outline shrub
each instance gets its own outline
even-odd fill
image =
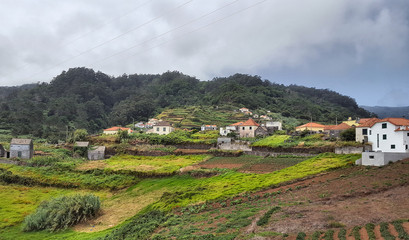
[[[306,236],[307,235],[303,232],[299,232],[296,238],[296,240],[304,240]]]
[[[257,225],[260,226],[265,225],[269,222],[268,221],[272,214],[280,210],[281,208],[278,206],[276,206],[272,208],[268,211],[257,221]]]
[[[50,230],[52,232],[68,228],[68,227],[96,216],[100,208],[100,202],[99,197],[91,194],[83,195],[76,194],[78,195],[60,197],[47,201],[42,202],[35,212],[24,219],[23,228],[24,231]]]
[[[341,240],[346,240],[346,229],[344,228],[340,230],[338,234],[338,239]]]

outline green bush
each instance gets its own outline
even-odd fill
[[[53,232],[67,228],[75,224],[86,220],[96,216],[100,208],[100,202],[99,197],[91,194],[83,195],[76,194],[78,195],[60,197],[47,201],[42,202],[35,212],[24,219],[23,228],[24,231],[29,231],[48,230]]]
[[[257,225],[260,226],[266,225],[268,222],[268,221],[272,214],[280,210],[281,208],[278,206],[276,206],[274,207],[269,210],[257,221]]]
[[[296,240],[304,240],[306,238],[306,234],[303,232],[299,232],[296,238]]]

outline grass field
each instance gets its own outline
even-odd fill
[[[12,173],[12,178],[13,176],[19,177],[29,184],[48,186],[54,186],[68,188],[102,189],[122,189],[131,186],[139,181],[138,177],[116,174],[90,173],[84,174],[86,173],[75,172],[67,170],[55,169],[51,167],[27,167],[4,164],[0,164],[0,169],[6,170]],[[3,171],[2,176],[8,176]]]
[[[61,194],[70,194],[72,190],[51,188],[33,187],[19,187],[28,192],[27,196],[18,200],[27,205],[18,215],[19,219],[8,220],[14,224],[6,225],[0,232],[0,239],[92,239],[110,232],[107,228],[118,225],[126,219],[138,213],[148,213],[153,210],[167,212],[175,208],[188,206],[194,204],[226,199],[246,192],[250,192],[271,187],[281,183],[301,178],[332,169],[346,166],[357,159],[360,155],[346,155],[322,154],[316,157],[302,161],[295,165],[268,174],[255,174],[243,173],[232,170],[220,171],[218,175],[205,178],[196,178],[189,175],[177,175],[169,177],[144,179],[124,191],[115,192],[110,195],[108,191],[99,193],[105,196],[102,209],[106,213],[93,222],[74,228],[81,233],[70,230],[54,234],[44,232],[22,233],[17,226],[6,227],[20,222],[23,216],[33,211],[40,201]],[[122,157],[118,156],[105,163],[107,167],[115,165],[119,169],[131,167],[137,162],[141,161],[139,166],[148,164],[161,167],[163,171],[170,171],[205,160],[208,156],[202,155],[200,156],[184,156],[180,160],[178,156],[166,157],[153,157],[149,160],[142,158],[130,156]],[[42,181],[63,180],[70,182],[73,178],[70,171],[60,172],[63,177],[59,176],[48,168],[52,172],[47,175],[45,169],[13,166],[9,166],[8,169],[14,173],[24,176],[29,176]],[[226,229],[244,226],[255,213],[251,211],[242,214],[235,212],[224,217],[225,221],[220,227],[220,234],[235,234],[235,231],[230,231]],[[268,164],[275,161],[271,159],[266,159],[249,156],[237,158],[241,162],[255,162]],[[18,196],[22,194],[20,190],[12,189],[12,185],[7,185],[4,193],[11,197],[7,200],[11,204],[10,198]],[[276,159],[275,164],[290,164],[283,159]],[[215,158],[208,161],[227,161],[226,158]],[[173,234],[179,228],[170,229],[166,234]],[[116,228],[120,229],[128,225],[120,225]],[[183,232],[192,231],[183,227]],[[43,189],[53,189],[45,193]],[[98,230],[103,230],[97,233],[91,233]],[[292,164],[296,163],[294,158]]]
[[[80,164],[77,169],[80,170],[88,170],[97,168],[115,171],[124,170],[161,174],[166,173],[173,173],[184,167],[201,162],[211,157],[207,155],[196,155],[174,156],[176,155],[154,157],[152,156],[141,156],[123,155],[119,155],[106,160],[96,161],[91,161]]]
[[[30,187],[18,185],[8,185],[0,184],[0,228],[2,228],[15,225],[22,222],[25,216],[33,212],[40,202],[51,198],[59,196],[72,194],[77,193],[85,193],[90,191],[83,190],[79,190],[65,189],[49,187]],[[100,192],[92,192],[103,199],[107,197],[108,193],[99,191]]]

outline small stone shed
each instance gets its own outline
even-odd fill
[[[10,158],[17,158],[26,159],[30,159],[33,157],[34,153],[33,147],[33,143],[32,139],[20,139],[14,138],[11,140],[10,147]]]
[[[96,147],[91,147],[88,151],[88,159],[91,160],[103,160],[105,157],[105,146],[94,146]]]

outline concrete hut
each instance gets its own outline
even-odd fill
[[[10,158],[17,158],[26,159],[30,159],[33,157],[34,153],[33,147],[33,143],[32,139],[20,139],[14,138],[11,140],[10,147]]]
[[[103,160],[105,157],[105,146],[94,146],[96,147],[91,147],[88,151],[88,159],[91,160]]]

